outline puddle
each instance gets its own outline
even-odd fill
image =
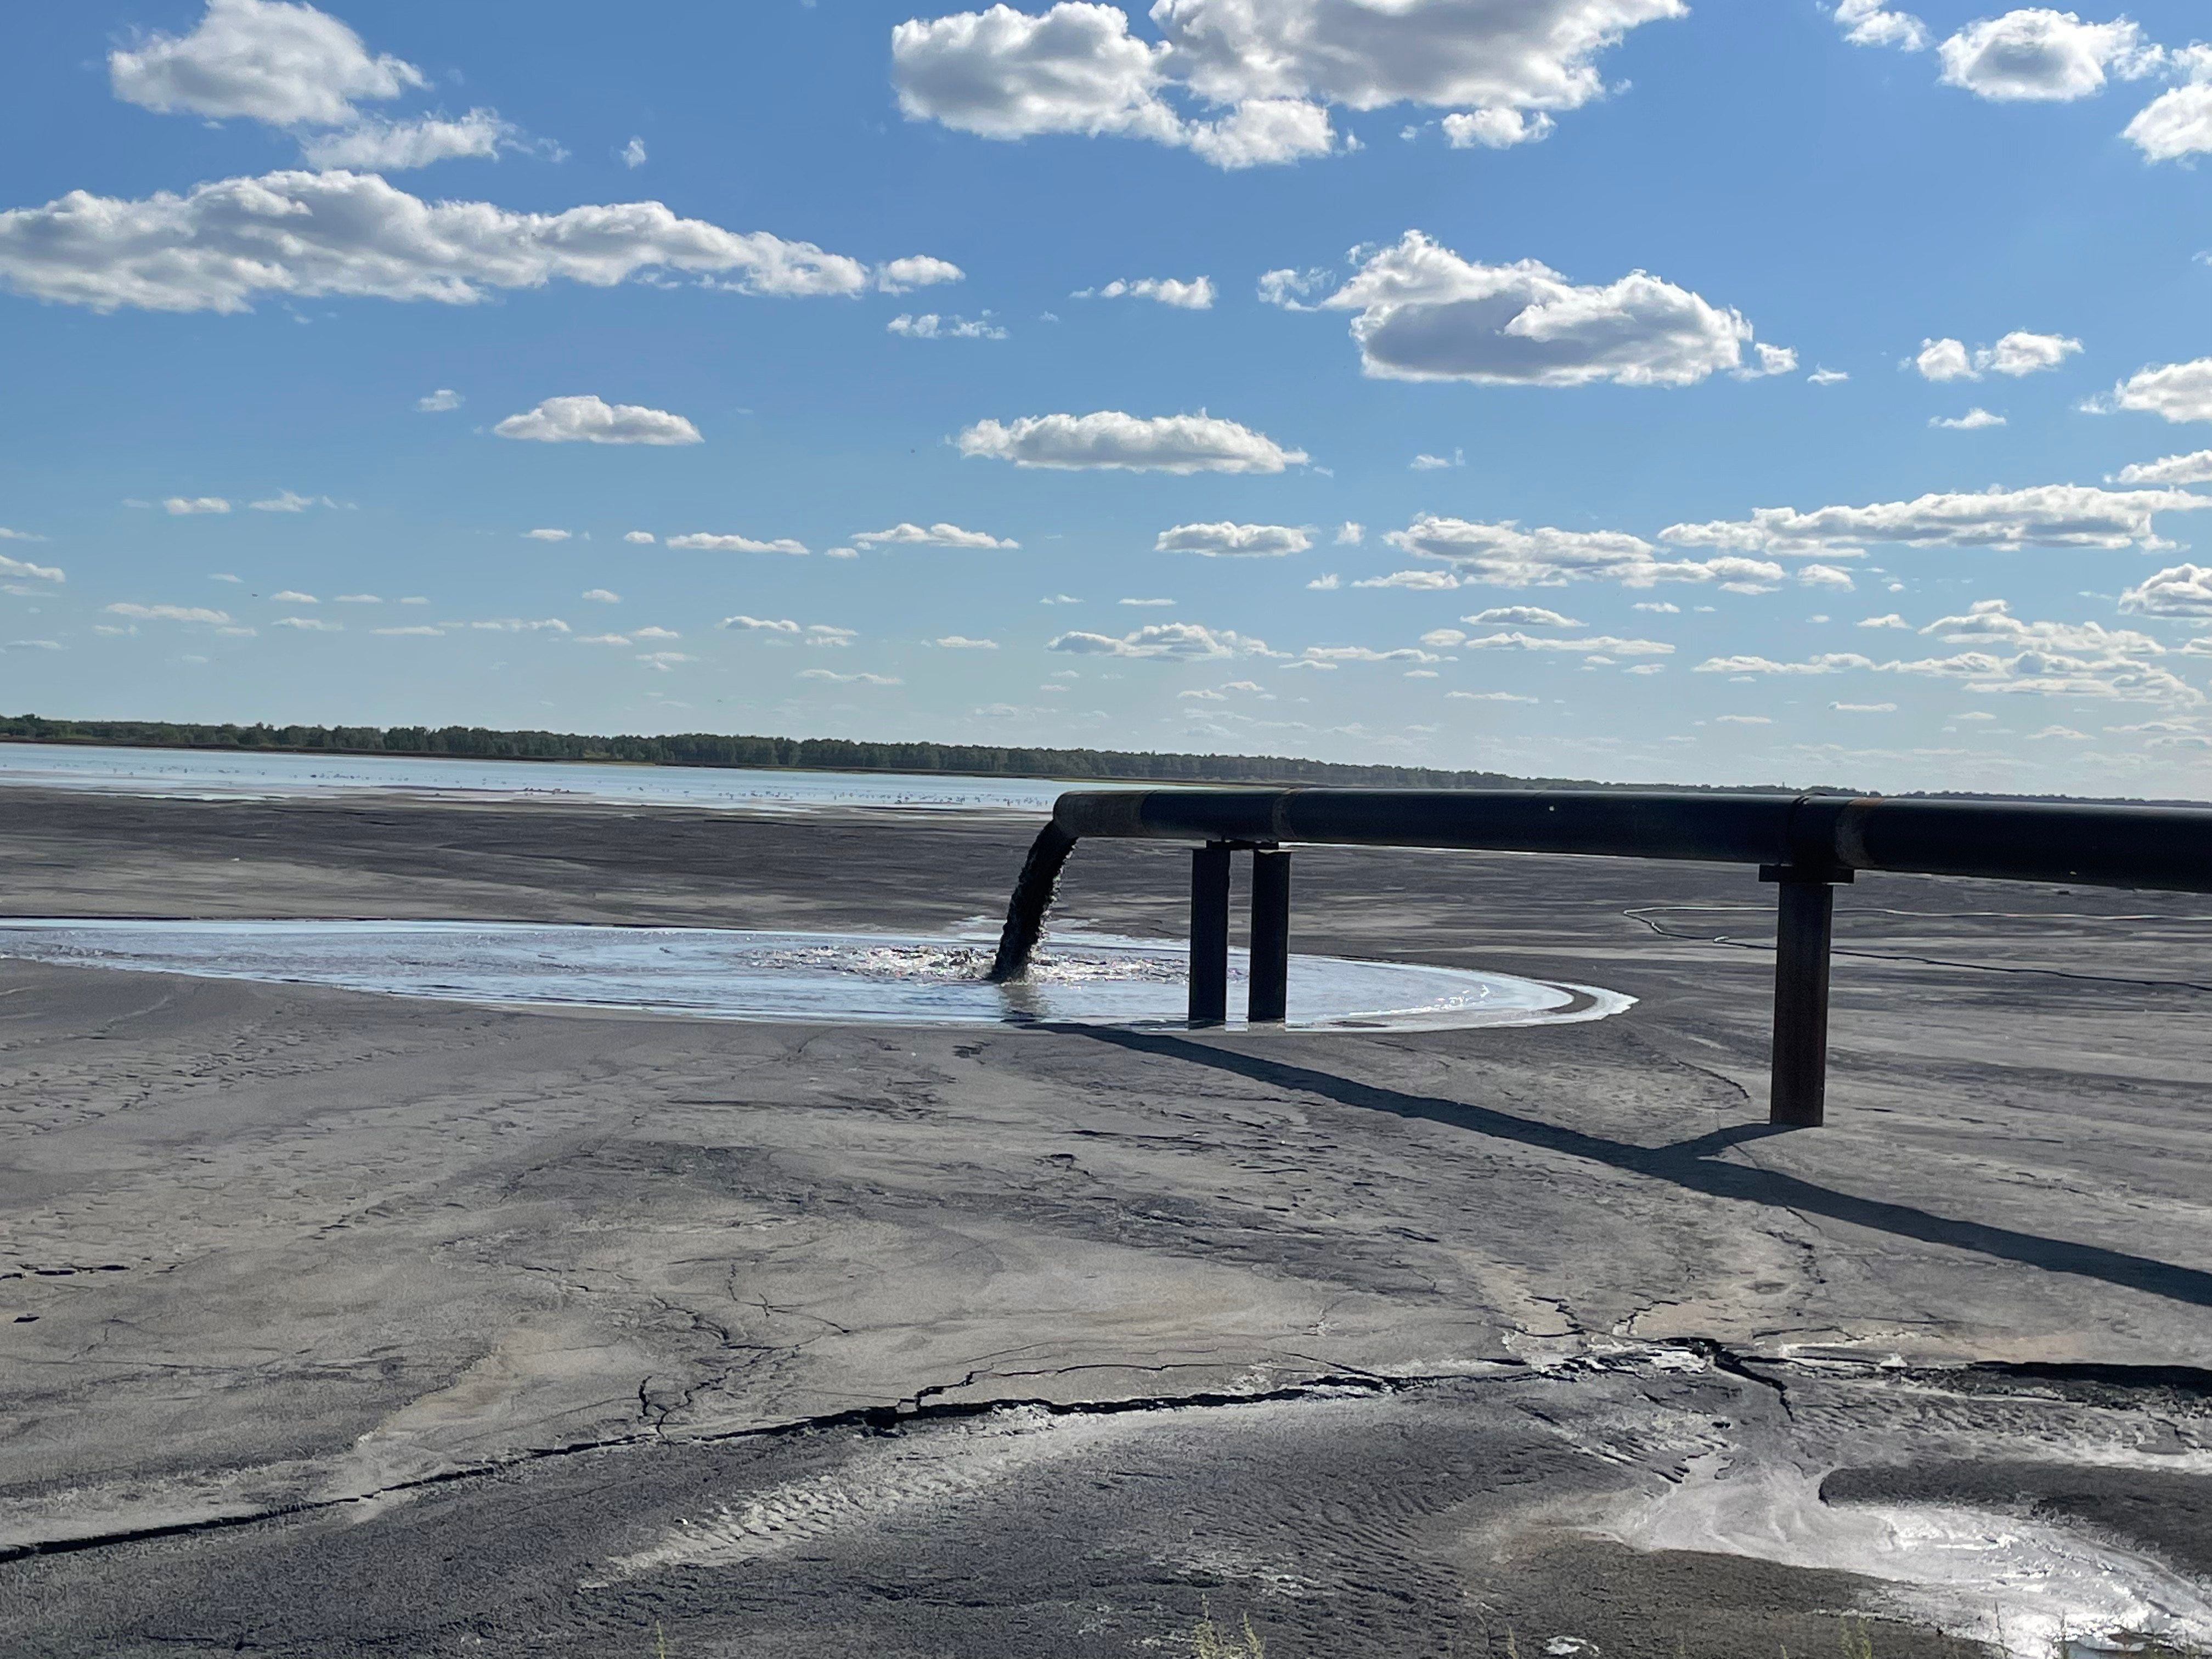
[[[981,1025],[1042,1021],[1172,1028],[1185,1024],[1187,956],[1179,945],[1064,933],[1037,956],[1027,982],[1000,987],[984,982],[995,944],[990,938],[472,922],[0,919],[0,955],[52,964],[324,986],[370,993],[514,1006],[609,1009],[727,1020]],[[1293,955],[1289,967],[1289,1030],[1449,1029],[1585,1021],[1622,1012],[1635,1000],[1610,991],[1454,969]],[[1231,1007],[1241,1006],[1246,957],[1232,955]]]

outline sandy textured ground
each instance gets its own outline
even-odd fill
[[[1832,1652],[1838,1609],[1956,1629],[2021,1646],[2039,1607],[2207,1618],[2212,1562],[2212,902],[1875,878],[1841,895],[1831,1128],[1778,1136],[1763,1127],[1766,892],[1745,871],[1320,848],[1298,854],[1297,948],[1492,967],[1616,988],[1640,1004],[1595,1025],[1462,1033],[1193,1037],[1054,1030],[865,1030],[520,1013],[308,989],[0,963],[0,1652],[30,1654],[651,1654],[657,1620],[672,1654],[1117,1654],[1183,1639],[1200,1607],[1253,1615],[1277,1656],[1538,1652],[1556,1636],[1627,1654]],[[9,914],[500,918],[930,930],[996,912],[1030,831],[1015,819],[160,802],[9,792],[0,825]],[[1125,933],[1177,933],[1182,852],[1122,844],[1079,852],[1061,914]]]

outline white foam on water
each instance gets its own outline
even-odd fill
[[[1170,1028],[1184,1024],[1188,960],[1181,945],[1100,935],[1062,934],[1036,957],[1026,981],[1000,987],[985,981],[994,945],[983,938],[480,922],[0,919],[0,955],[52,964],[324,986],[356,991],[514,1006],[617,1010],[731,1020],[945,1024],[1057,1022]],[[1290,960],[1288,1030],[1452,1029],[1591,1020],[1625,1011],[1635,1000],[1607,990],[1431,966],[1294,955]],[[1231,981],[1244,978],[1246,957],[1232,956]]]
[[[2194,1644],[2212,1637],[2212,1602],[2203,1587],[2154,1559],[2087,1530],[1964,1507],[1826,1504],[1814,1474],[1786,1465],[1741,1463],[1717,1450],[1686,1460],[1685,1478],[1638,1500],[1595,1531],[1639,1549],[1720,1552],[1798,1567],[1848,1571],[1894,1584],[1901,1602],[1948,1631],[1999,1647],[2021,1659],[2046,1659],[2087,1632],[2144,1632]]]

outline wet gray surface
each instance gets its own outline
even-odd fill
[[[1839,1611],[1878,1613],[1877,1650],[1941,1650],[1937,1626],[2032,1650],[2055,1617],[2203,1621],[2202,1517],[2212,1455],[2196,1369],[2212,1348],[2212,1167],[2202,1119],[2212,969],[2203,900],[1892,878],[1841,895],[1832,1128],[1773,1136],[1762,1127],[1766,953],[1759,901],[1747,871],[1320,849],[1298,854],[1297,946],[1613,986],[1642,1000],[1616,1019],[1553,1029],[1259,1037],[1060,1030],[915,1031],[502,1012],[324,990],[0,963],[0,1651],[33,1653],[757,1653],[1132,1652],[1185,1641],[1203,1595],[1288,1655],[1540,1651],[1555,1636],[1668,1655],[1831,1651]],[[1024,823],[849,817],[810,826],[674,813],[89,800],[24,793],[0,829],[17,915],[404,916],[941,932],[996,910],[1027,836]],[[1185,867],[1172,848],[1083,848],[1062,914],[1104,932],[1173,937]]]

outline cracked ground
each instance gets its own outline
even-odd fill
[[[1898,1553],[1929,1516],[2032,1550],[2021,1573],[2063,1585],[2068,1560],[2178,1620],[2199,1616],[2212,1540],[2212,1167],[2203,1088],[2212,1048],[2212,900],[1870,877],[1840,892],[1830,1128],[1778,1135],[1763,1126],[1769,902],[1747,870],[1439,854],[1311,848],[1297,853],[1297,948],[1488,968],[1620,989],[1638,1005],[1603,1023],[1510,1030],[1273,1036],[817,1027],[522,1012],[289,987],[0,963],[0,1653],[675,1655],[1115,1655],[1184,1644],[1202,1608],[1255,1621],[1276,1656],[1539,1653],[1553,1639],[1654,1656],[1834,1652],[1839,1614],[1870,1616],[1881,1653],[2021,1645],[2044,1592],[2021,1589],[2008,1630],[1953,1544]],[[1,836],[13,915],[459,918],[932,931],[996,913],[1033,826],[1015,817],[827,814],[802,819],[549,807],[160,802],[15,793]],[[1070,869],[1059,916],[1125,933],[1179,936],[1180,848],[1086,844]]]

